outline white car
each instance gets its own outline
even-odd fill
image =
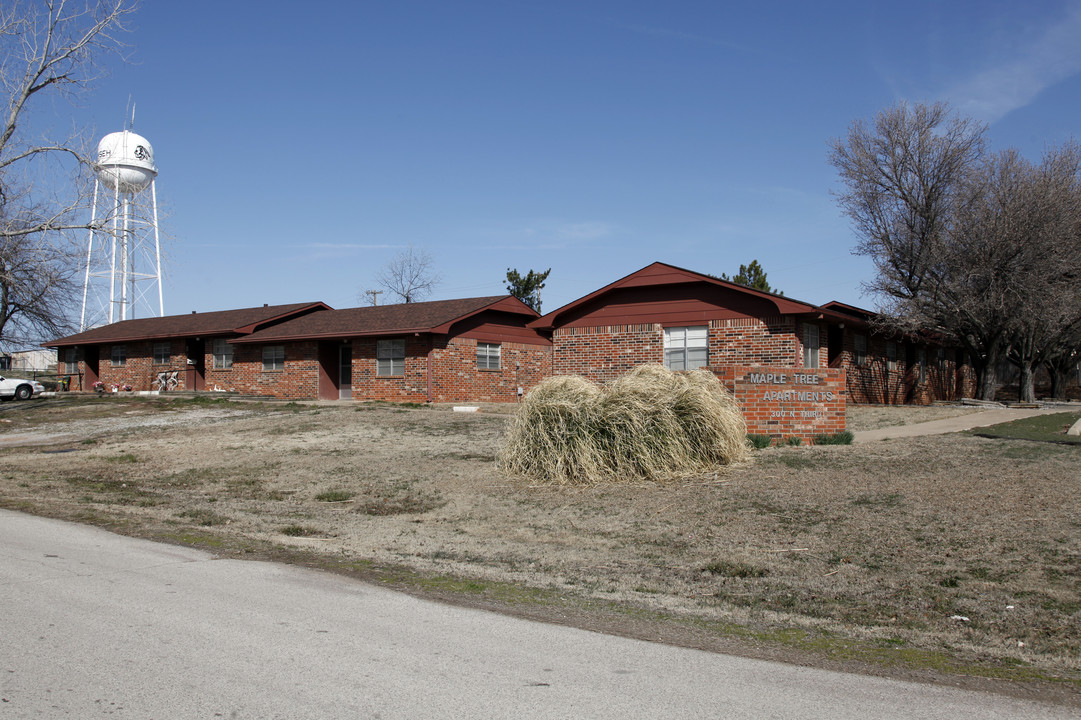
[[[0,400],[6,401],[14,399],[19,400],[27,400],[32,397],[40,395],[45,389],[43,385],[35,381],[0,376]]]

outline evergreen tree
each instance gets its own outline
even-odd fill
[[[721,278],[723,280],[728,281],[758,290],[783,296],[784,292],[773,290],[767,280],[767,274],[755,258],[749,265],[741,265],[739,272],[736,276],[730,277],[722,273]]]
[[[542,272],[536,272],[531,269],[523,276],[515,269],[508,268],[506,278],[506,289],[512,295],[520,299],[540,314],[541,306],[540,290],[544,288],[545,282],[551,271],[551,268]]]

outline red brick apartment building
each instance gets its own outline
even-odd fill
[[[542,379],[553,374],[578,374],[603,383],[643,363],[661,363],[675,371],[707,367],[735,392],[753,430],[781,436],[802,436],[844,429],[844,403],[924,403],[973,395],[973,376],[963,353],[927,337],[884,334],[873,329],[874,313],[837,302],[817,306],[657,262],[543,316],[510,295],[334,310],[320,302],[124,321],[46,343],[59,350],[62,371],[78,377],[84,390],[96,383],[147,391],[162,373],[177,372],[180,389],[216,389],[284,398],[378,400],[425,402],[513,402]]]
[[[475,401],[509,402],[550,372],[551,340],[526,326],[538,314],[515,297],[499,296],[335,310],[321,302],[122,321],[47,343],[59,349],[60,372],[73,375],[73,388],[91,389],[98,381],[110,388],[155,389],[159,375],[177,373],[178,389],[227,391],[293,399],[371,399],[420,402]]]
[[[529,323],[531,327],[552,337],[554,374],[578,374],[600,382],[611,380],[637,364],[660,363],[678,371],[707,366],[736,394],[752,432],[803,437],[844,430],[844,403],[922,403],[973,395],[973,376],[963,354],[925,337],[904,337],[876,332],[872,326],[874,313],[836,302],[819,307],[662,263],[654,263]]]

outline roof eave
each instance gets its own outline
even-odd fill
[[[351,331],[345,331],[303,334],[253,337],[249,335],[238,337],[228,341],[233,344],[259,344],[285,342],[297,342],[309,340],[336,340],[366,337],[377,337],[424,334],[440,334],[431,328],[424,327],[416,328],[398,328],[386,330],[366,331],[361,332]]]
[[[539,313],[518,298],[512,295],[506,295],[489,304],[444,322],[431,328],[431,332],[439,334],[448,334],[452,325],[484,312],[492,309],[516,314],[529,315],[539,318]],[[521,306],[513,308],[498,308],[509,300]]]

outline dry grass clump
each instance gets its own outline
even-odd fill
[[[617,480],[661,479],[713,471],[719,466],[745,460],[748,454],[745,421],[735,401],[713,373],[703,369],[678,374],[658,365],[644,365],[632,370],[603,388],[577,376],[559,376],[542,381],[524,400],[513,421],[500,460],[505,471],[542,482],[587,484]]]

